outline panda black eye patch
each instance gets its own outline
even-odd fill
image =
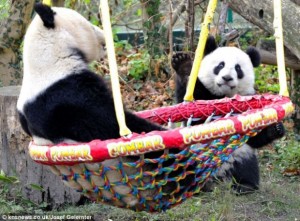
[[[235,71],[236,69],[238,79],[242,79],[244,76],[244,74],[242,70],[240,65],[238,64],[235,65]]]
[[[225,64],[225,62],[223,61],[221,62],[215,67],[213,71],[215,75],[218,75],[221,69],[222,70],[224,68]]]

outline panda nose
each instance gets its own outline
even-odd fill
[[[229,75],[224,75],[226,76],[222,76],[223,80],[227,82],[231,81],[234,79]]]

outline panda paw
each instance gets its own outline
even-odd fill
[[[232,185],[232,192],[237,195],[244,195],[253,193],[259,189],[259,187],[257,186],[242,184],[236,184]]]
[[[270,126],[266,129],[268,129],[268,135],[271,140],[273,140],[283,137],[285,134],[285,130],[284,126],[282,122],[280,122],[275,124],[271,126]]]
[[[172,56],[172,65],[173,69],[178,73],[176,74],[180,74],[178,72],[178,70],[186,65],[191,66],[191,62],[192,62],[191,58],[188,54],[184,53],[177,53]]]

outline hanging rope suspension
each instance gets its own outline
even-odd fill
[[[274,34],[276,45],[277,64],[278,68],[279,78],[280,90],[279,94],[285,96],[289,96],[289,93],[287,88],[287,84],[285,66],[284,46],[283,41],[283,34],[282,21],[281,0],[273,0],[274,2],[274,24],[273,22],[274,30]]]
[[[120,136],[125,137],[123,136],[128,136],[132,133],[126,125],[124,110],[123,106],[121,93],[120,88],[118,72],[116,59],[113,39],[111,25],[110,20],[110,16],[108,2],[107,0],[100,0],[101,17],[103,22],[103,28],[105,36],[106,45],[108,53],[107,52],[108,57],[110,73],[111,77],[111,82],[114,101],[115,111],[120,130]]]
[[[43,2],[42,0],[43,4],[50,6],[52,6],[52,1],[50,0],[43,0]]]

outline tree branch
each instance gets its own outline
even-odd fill
[[[267,0],[264,1],[256,0],[251,1],[247,0],[228,0],[229,6],[231,8],[247,20],[252,23],[258,26],[262,29],[270,33],[274,33],[273,24],[273,0]],[[300,59],[300,43],[299,38],[300,22],[300,11],[299,0],[295,5],[295,1],[287,0],[282,2],[282,13],[284,41],[285,46],[294,54]]]

